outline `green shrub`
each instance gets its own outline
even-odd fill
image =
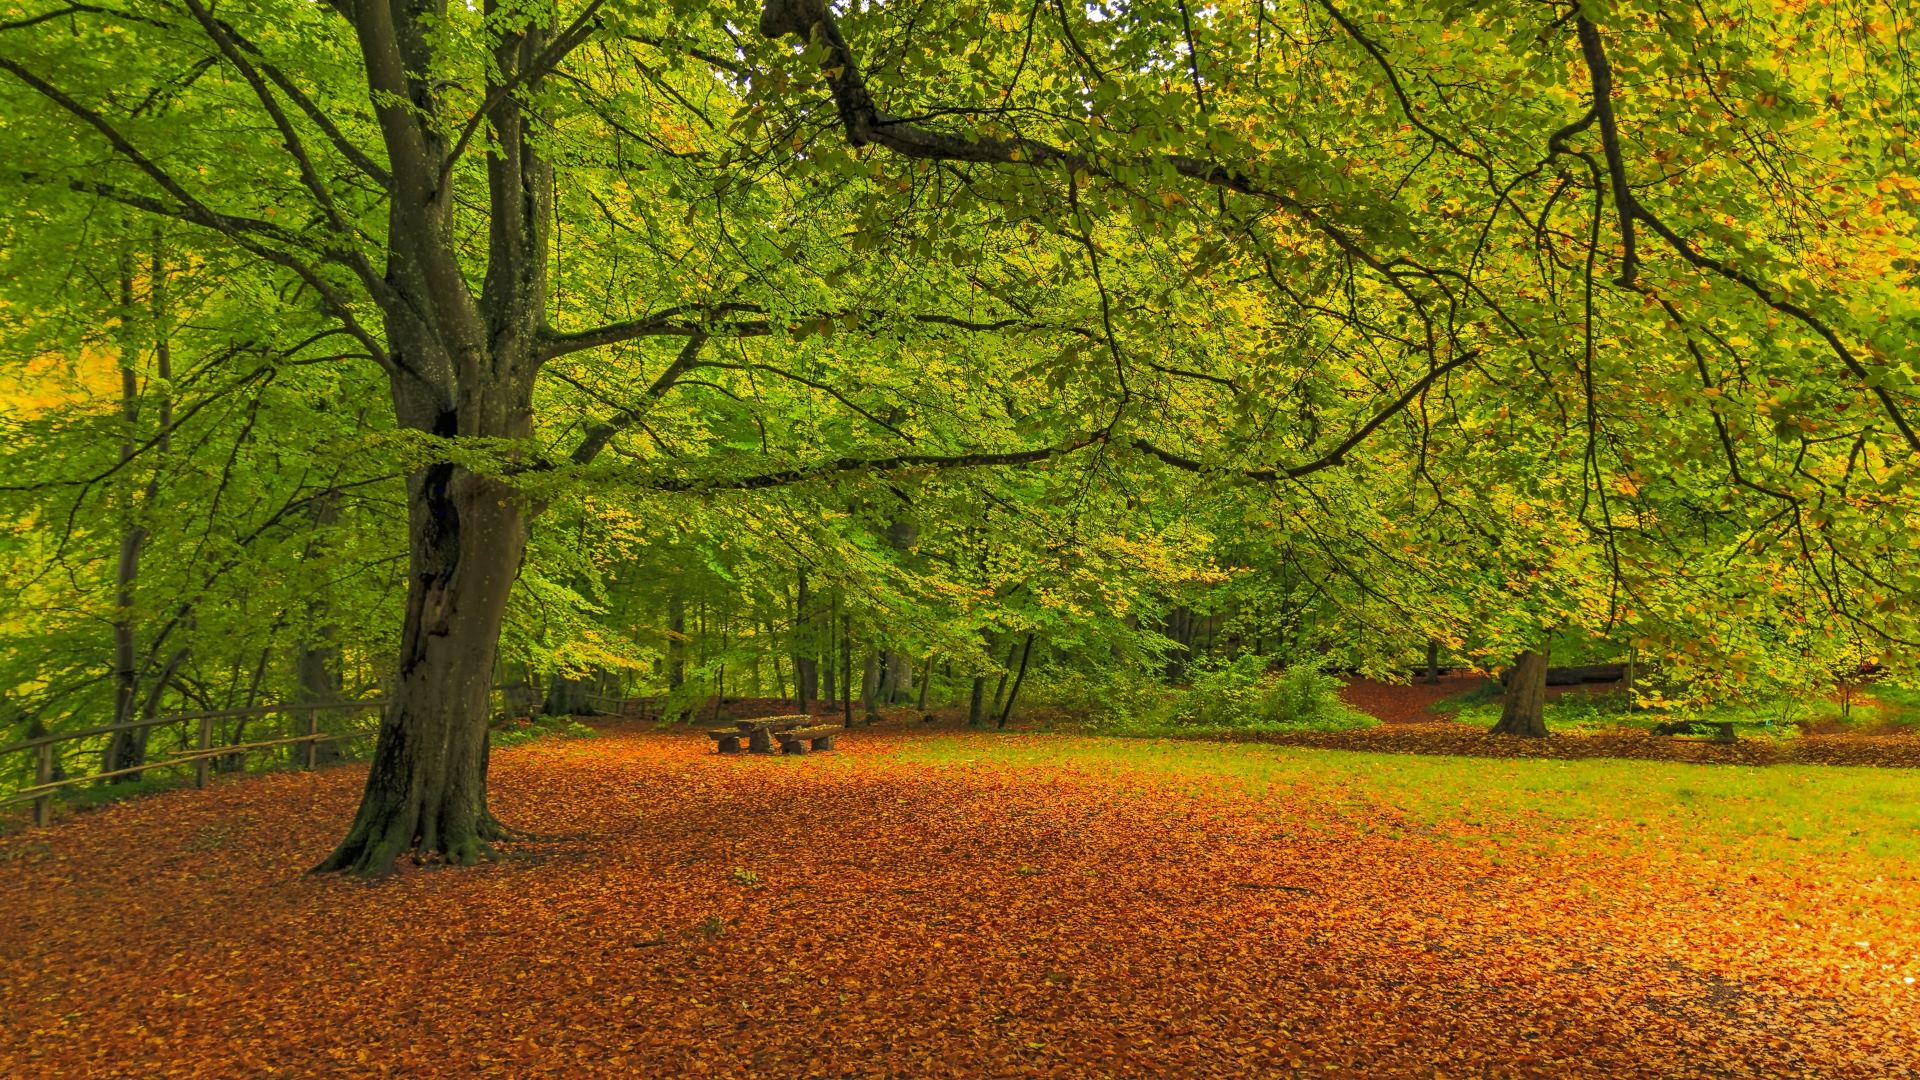
[[[1270,672],[1268,658],[1245,654],[1230,661],[1203,663],[1194,667],[1191,688],[1182,694],[1174,707],[1175,724],[1188,729],[1235,731],[1343,730],[1371,726],[1378,722],[1347,707],[1339,698],[1342,681],[1309,665],[1297,664],[1279,673]]]
[[[1170,688],[1149,673],[1129,666],[1095,670],[1057,669],[1047,671],[1035,681],[1035,698],[1085,718],[1088,728],[1107,733],[1137,735],[1225,733],[1244,731],[1332,731],[1374,726],[1378,721],[1347,707],[1339,698],[1342,681],[1309,665],[1297,665],[1279,672],[1268,670],[1272,658],[1245,655],[1232,659],[1201,659],[1189,668],[1191,683],[1188,688]]]
[[[574,738],[595,736],[595,731],[571,717],[559,716],[543,716],[508,721],[506,726],[495,728],[489,737],[493,748],[509,747],[544,737],[555,736]]]
[[[1163,724],[1170,718],[1174,693],[1149,673],[1128,665],[1101,669],[1055,668],[1029,677],[1031,700],[1048,703],[1084,719],[1090,727],[1099,730],[1124,731],[1140,726]]]

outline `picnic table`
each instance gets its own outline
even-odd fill
[[[732,729],[722,728],[706,732],[717,743],[717,752],[725,754],[741,752],[741,739],[747,740],[750,753],[770,754],[777,739],[784,754],[804,754],[811,750],[833,750],[838,729],[834,725],[806,726],[814,719],[807,713],[734,720]]]

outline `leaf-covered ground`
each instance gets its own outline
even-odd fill
[[[544,741],[497,754],[495,807],[512,823],[564,836],[519,846],[520,859],[469,870],[414,868],[378,884],[304,876],[349,816],[360,770],[262,776],[124,803],[0,841],[0,1076],[286,1075],[523,1076],[1653,1075],[1910,1076],[1920,1055],[1920,885],[1908,845],[1874,846],[1847,833],[1905,822],[1883,804],[1909,774],[1887,770],[1748,770],[1637,763],[1392,759],[1300,749],[873,730],[847,736],[840,752],[795,759],[714,756],[704,738],[615,729],[595,739]]]

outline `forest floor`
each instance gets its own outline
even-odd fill
[[[707,738],[614,722],[595,738],[543,740],[496,753],[493,805],[505,820],[555,837],[513,846],[510,860],[470,869],[409,868],[377,883],[305,875],[348,821],[364,767],[254,776],[120,803],[0,841],[0,1076],[1077,1076],[1134,1075],[1913,1076],[1920,1029],[1920,809],[1905,771],[1791,766],[1763,769],[1613,761],[1481,760],[1063,735],[959,733],[898,724],[848,733],[837,752],[796,758],[715,755]]]

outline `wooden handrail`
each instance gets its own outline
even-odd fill
[[[0,747],[0,755],[31,749],[43,745],[186,721],[206,719],[221,719],[323,710],[341,709],[354,710],[384,706],[385,702],[378,700],[367,701],[296,703],[179,714],[101,726],[76,731],[51,733]]]
[[[233,746],[225,746],[174,754],[125,769],[75,776],[18,790],[0,798],[0,805],[35,800],[56,790],[76,784],[194,763],[252,749],[311,742],[344,741],[372,734],[369,730],[334,734],[325,733]]]

